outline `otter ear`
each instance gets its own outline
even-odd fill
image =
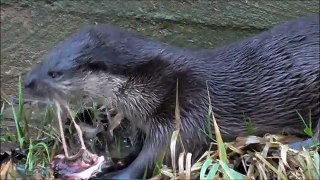
[[[88,38],[96,38],[97,34],[97,33],[94,28],[95,27],[88,27],[86,30],[86,34]]]
[[[87,30],[86,28],[85,34],[87,42],[87,46],[88,45],[92,47],[96,47],[100,45],[101,45],[102,42],[101,39],[97,33],[93,28],[88,28]]]
[[[74,35],[75,36],[78,38],[72,38],[75,39],[79,39],[83,42],[80,42],[80,44],[85,46],[84,49],[92,49],[98,46],[102,43],[101,38],[97,31],[94,29],[96,29],[95,26],[85,26],[81,28],[79,32]]]
[[[93,39],[97,42],[102,42],[105,37],[107,33],[105,33],[105,28],[107,28],[107,26],[99,25],[92,25],[94,26],[89,26],[85,28],[86,34],[89,37],[87,38]]]

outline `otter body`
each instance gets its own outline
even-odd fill
[[[298,135],[303,135],[304,125],[296,111],[298,111],[307,122],[310,112],[314,128],[320,118],[319,101],[319,84],[320,80],[319,59],[319,16],[313,16],[290,21],[250,38],[215,49],[191,51],[174,47],[167,44],[110,26],[102,25],[88,27],[73,35],[49,53],[42,65],[35,67],[25,80],[25,86],[32,93],[40,97],[64,99],[75,92],[79,92],[101,100],[102,99],[130,120],[138,131],[137,136],[144,135],[144,144],[140,153],[137,157],[127,168],[104,176],[122,179],[141,178],[146,168],[152,171],[161,153],[165,148],[175,128],[175,104],[177,81],[181,123],[180,132],[186,150],[192,153],[193,160],[199,157],[208,147],[210,140],[204,133],[208,126],[209,92],[214,114],[223,136],[224,140],[231,140],[238,136],[245,135],[247,131],[244,118],[251,118],[255,135],[263,135],[267,133],[282,133]],[[166,152],[166,163],[171,164],[170,153]]]

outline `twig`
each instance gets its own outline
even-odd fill
[[[70,108],[67,106],[64,107],[68,110],[67,111],[71,117],[72,121],[73,122],[77,132],[81,145],[81,149],[86,149],[86,147],[84,143],[82,130],[81,130],[80,126],[76,123],[73,116],[72,115]]]
[[[68,159],[68,156],[69,158],[68,151],[65,138],[63,128],[61,116],[61,108],[58,102],[56,101],[54,101],[57,109],[58,123],[59,121],[59,128],[60,130],[62,143],[65,154],[65,155]]]

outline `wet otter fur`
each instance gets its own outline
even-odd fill
[[[303,136],[304,125],[296,111],[300,113],[306,121],[311,113],[313,127],[315,127],[320,117],[319,102],[319,84],[320,80],[319,59],[319,16],[312,16],[290,21],[277,26],[256,36],[214,49],[202,50],[192,50],[181,49],[138,34],[107,25],[98,25],[84,28],[67,39],[49,53],[44,62],[29,73],[25,80],[25,88],[38,97],[66,99],[78,92],[94,97],[115,108],[132,122],[138,131],[138,135],[144,134],[144,144],[140,153],[134,161],[125,169],[107,174],[103,178],[111,177],[117,179],[124,179],[141,178],[146,168],[152,171],[162,151],[166,146],[175,127],[175,109],[176,85],[178,78],[178,86],[181,120],[180,134],[187,151],[192,153],[193,161],[200,156],[208,147],[210,140],[201,129],[206,130],[208,122],[207,118],[209,105],[208,96],[209,91],[214,114],[223,136],[224,140],[231,140],[238,136],[245,135],[247,131],[244,121],[244,117],[249,117],[252,121],[255,135],[263,135],[267,133],[281,133],[299,135]],[[166,155],[165,163],[171,164],[170,153]]]

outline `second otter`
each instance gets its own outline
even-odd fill
[[[193,161],[207,149],[210,140],[201,129],[205,130],[208,124],[207,117],[209,104],[208,95],[209,91],[214,114],[225,140],[230,140],[240,135],[246,135],[246,128],[243,118],[248,116],[252,121],[255,135],[262,135],[266,133],[281,133],[303,135],[304,124],[298,115],[297,110],[306,120],[311,112],[313,128],[320,118],[319,101],[319,83],[320,79],[319,60],[319,16],[314,16],[291,21],[275,27],[254,37],[211,50],[191,51],[174,47],[140,35],[107,25],[99,25],[85,28],[73,35],[50,52],[43,63],[32,71],[25,80],[25,85],[29,92],[40,97],[52,98],[59,97],[63,99],[78,92],[100,99],[104,99],[120,113],[132,121],[138,131],[137,136],[144,136],[144,144],[138,157],[125,169],[103,176],[121,179],[141,178],[146,168],[153,170],[155,164],[170,138],[175,126],[175,108],[176,86],[177,78],[181,118],[181,128],[180,133],[187,151],[192,153]],[[171,164],[170,153],[166,154],[166,163]]]

